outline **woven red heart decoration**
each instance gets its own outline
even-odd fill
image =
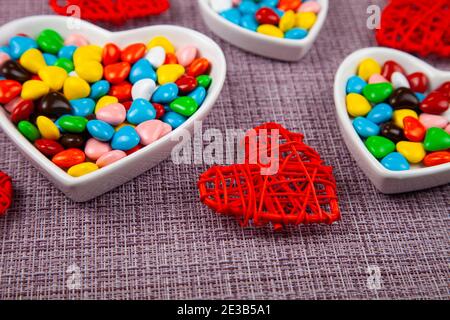
[[[336,184],[331,167],[325,165],[316,151],[303,143],[303,134],[290,132],[277,123],[267,123],[254,129],[258,137],[263,130],[267,138],[263,144],[257,144],[257,147],[252,149],[247,136],[245,140],[245,163],[226,166],[213,166],[201,175],[198,182],[201,201],[219,214],[234,216],[243,227],[248,226],[250,221],[256,226],[261,226],[271,223],[276,231],[289,224],[293,225],[315,223],[321,223],[330,224],[340,219],[340,214],[336,190]],[[261,174],[267,166],[257,161],[253,161],[260,152],[267,152],[268,156],[275,151],[271,137],[276,132],[278,139],[276,146],[278,150],[278,170],[276,174],[270,175]]]
[[[59,0],[49,0],[49,4],[56,13],[60,15],[72,16],[74,12],[72,6],[76,6],[80,9],[81,19],[97,22],[110,22],[119,25],[124,23],[127,19],[134,18],[139,18],[152,15],[157,15],[169,9],[170,5],[169,0],[66,0],[64,5],[59,5]]]
[[[4,215],[9,207],[11,206],[12,201],[13,191],[11,179],[8,175],[1,171],[0,172],[0,216]]]
[[[382,13],[380,27],[376,32],[376,38],[379,45],[395,48],[423,56],[434,54],[444,57],[450,57],[450,0],[391,0]]]

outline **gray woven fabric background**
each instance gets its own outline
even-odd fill
[[[328,19],[315,45],[307,57],[298,63],[282,63],[248,54],[220,40],[207,29],[198,13],[196,1],[172,0],[172,10],[160,17],[127,22],[123,29],[162,23],[176,24],[199,30],[216,40],[224,50],[228,63],[228,76],[221,96],[204,126],[247,129],[268,121],[275,121],[305,134],[307,143],[319,151],[328,164],[333,165],[338,185],[342,220],[334,226],[301,226],[276,235],[269,227],[260,229],[241,229],[233,219],[218,216],[200,203],[196,183],[198,177],[208,166],[176,165],[168,160],[134,180],[90,202],[78,204],[67,199],[27,162],[4,135],[0,132],[0,168],[13,177],[15,189],[14,204],[7,217],[0,218],[0,298],[5,299],[238,299],[310,299],[449,298],[449,185],[402,195],[389,196],[378,193],[351,157],[340,136],[335,118],[332,91],[334,74],[340,62],[354,50],[375,44],[373,33],[366,28],[366,7],[372,3],[384,5],[385,1],[354,0],[331,0]],[[24,16],[51,13],[45,1],[1,0],[0,24]],[[368,267],[378,267],[381,273],[382,289],[374,290],[368,287]],[[450,70],[449,60],[430,60],[435,66]],[[80,277],[80,288],[70,287],[77,273]],[[71,271],[69,266],[79,266],[79,273]]]

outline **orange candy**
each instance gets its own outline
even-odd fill
[[[85,160],[85,153],[79,149],[72,148],[64,151],[60,152],[57,154],[52,158],[52,162],[56,164],[59,168],[60,167],[64,169],[67,169],[73,166],[84,162]]]
[[[102,56],[102,62],[104,66],[105,66],[119,62],[121,57],[121,51],[118,46],[112,43],[107,43],[103,49]]]
[[[175,54],[173,53],[166,53],[166,58],[164,64],[178,64],[178,60]]]
[[[300,6],[301,4],[301,0],[280,0],[278,4],[278,9],[285,11],[292,10],[296,11]]]
[[[210,64],[208,60],[204,58],[197,58],[190,65],[187,73],[189,76],[196,77],[201,75],[207,73],[208,70],[210,66]]]
[[[117,63],[106,66],[104,70],[104,78],[112,84],[119,84],[125,81],[125,80],[128,76],[130,72],[131,68],[130,64],[127,62],[120,62],[122,63]]]
[[[437,151],[439,152],[434,152],[427,155],[423,160],[424,165],[428,167],[433,166],[434,166],[450,162],[450,152],[448,151]]]
[[[145,44],[141,43],[138,43],[130,45],[123,50],[121,55],[121,59],[123,62],[127,62],[131,64],[133,64],[139,60],[139,59],[143,58],[146,52],[147,48]]]

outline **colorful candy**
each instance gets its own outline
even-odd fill
[[[225,0],[209,0],[210,4],[213,10],[232,23],[240,26],[248,30],[273,37],[297,40],[303,39],[308,35],[309,31],[315,24],[319,13],[321,9],[320,4],[313,0],[307,2],[303,2],[299,0],[266,0],[262,1],[258,0],[233,1]]]
[[[122,48],[111,42],[102,47],[90,43],[83,35],[74,34],[65,39],[55,30],[47,29],[38,34],[36,39],[21,35],[14,36],[0,53],[0,102],[10,114],[10,118],[24,136],[43,154],[73,177],[79,177],[109,165],[156,141],[180,126],[200,108],[206,98],[212,79],[209,75],[211,67],[209,60],[200,56],[196,46],[188,45],[177,48],[164,36],[156,36],[147,43],[133,43]],[[288,24],[287,17],[283,23]],[[252,10],[250,5],[246,10]]]
[[[364,142],[369,152],[387,169],[395,171],[408,170],[412,167],[441,165],[450,162],[450,128],[449,121],[444,114],[449,108],[450,100],[450,82],[444,83],[434,91],[428,92],[429,80],[423,72],[415,72],[408,75],[403,68],[396,62],[388,59],[382,67],[375,59],[367,58],[361,61],[357,69],[357,74],[350,77],[347,82],[346,89],[346,100],[347,112],[351,116],[354,129]]]

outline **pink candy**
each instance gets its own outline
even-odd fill
[[[94,138],[90,138],[87,142],[85,148],[85,153],[87,157],[94,161],[98,159],[103,155],[111,150],[110,144],[106,142],[102,142],[97,140]]]
[[[171,126],[159,120],[149,120],[139,124],[136,128],[137,133],[140,137],[140,143],[145,146],[150,144],[172,131]]]
[[[373,74],[369,79],[368,83],[370,84],[383,83],[389,82],[386,78],[379,74]]]
[[[108,152],[104,154],[96,161],[96,165],[101,168],[109,165],[127,156],[127,155],[124,151],[118,150],[114,150]]]
[[[310,1],[304,3],[299,7],[298,12],[308,12],[319,13],[321,9],[321,7],[319,3],[314,1]]]
[[[122,104],[118,103],[114,103],[106,106],[100,109],[96,112],[96,118],[103,121],[108,123],[114,126],[116,126],[124,122],[126,118],[126,110],[124,106]]]
[[[179,64],[185,67],[191,64],[194,59],[196,58],[197,54],[197,50],[198,49],[193,46],[185,46],[177,51],[176,53],[177,59]]]
[[[0,52],[0,65],[1,65],[5,62],[12,59],[10,57],[7,53],[4,52]]]
[[[66,46],[73,45],[79,47],[89,45],[90,43],[83,35],[79,34],[73,34],[69,36],[68,36],[65,41],[64,43]]]
[[[438,115],[423,113],[419,115],[419,120],[426,129],[433,127],[444,128],[448,125],[448,120],[442,116]]]

